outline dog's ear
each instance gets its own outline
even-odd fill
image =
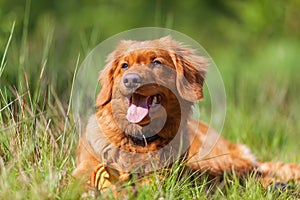
[[[171,48],[172,49],[170,53],[176,70],[176,85],[180,96],[184,99],[188,101],[193,102],[203,99],[204,95],[203,94],[203,87],[206,71],[208,60],[209,59],[196,55],[194,50],[183,45],[171,39],[171,37],[166,37],[162,39],[168,40],[172,43]]]
[[[96,99],[96,103],[95,104],[96,108],[99,107],[103,106],[109,102],[111,100],[112,96],[112,92],[114,79],[114,75],[116,67],[118,64],[119,60],[122,56],[127,50],[128,46],[133,42],[129,40],[121,40],[114,51],[108,55],[106,62],[107,63],[104,68],[101,72],[99,78],[101,86],[101,90]]]
[[[95,106],[97,107],[95,108],[100,107],[106,104],[111,100],[113,84],[113,78],[114,70],[116,63],[116,62],[114,59],[114,55],[112,54],[111,53],[108,57],[106,66],[104,67],[105,68],[101,71],[99,79],[101,85],[101,89],[96,99]]]

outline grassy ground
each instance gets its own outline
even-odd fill
[[[57,83],[53,78],[55,73],[49,69],[51,46],[51,33],[43,38],[43,52],[37,52],[40,56],[31,56],[26,49],[28,42],[25,35],[21,44],[12,43],[13,34],[11,34],[3,51],[0,69],[0,176],[0,199],[78,199],[82,193],[77,183],[73,181],[70,175],[75,166],[74,161],[74,153],[78,139],[78,135],[73,122],[68,99],[60,98],[58,93],[64,91],[67,97],[71,91],[72,78],[70,75],[67,85]],[[300,46],[298,41],[283,40],[271,41],[258,49],[254,56],[243,55],[241,48],[234,47],[229,51],[221,50],[212,56],[215,60],[221,72],[225,83],[227,98],[227,116],[222,135],[236,142],[246,143],[261,160],[282,160],[288,162],[300,162],[300,157],[298,152],[300,146],[299,125],[300,115],[299,94],[300,82],[298,73],[299,63],[298,54],[300,50]],[[153,175],[153,181],[147,186],[137,188],[137,196],[129,196],[133,199],[233,199],[272,199],[279,198],[286,199],[295,197],[290,191],[284,192],[263,189],[251,176],[242,184],[234,178],[225,177],[225,181],[212,191],[208,188],[205,180],[195,180],[191,181],[188,175],[178,181],[177,177],[181,174],[180,165],[165,172],[166,176],[165,180],[156,181]],[[17,84],[12,86],[6,79],[7,74],[14,74]],[[30,70],[24,65],[32,65],[39,66]],[[49,76],[52,72],[51,82]],[[14,54],[16,50],[20,54]]]

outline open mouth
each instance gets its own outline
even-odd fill
[[[144,118],[148,116],[149,114],[150,109],[154,109],[162,104],[163,98],[163,96],[159,94],[157,94],[149,96],[145,96],[135,93],[133,93],[131,97],[129,99],[129,107],[127,111],[127,120],[132,123],[137,123],[141,122]]]

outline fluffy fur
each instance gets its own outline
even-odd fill
[[[153,171],[153,162],[158,170],[164,167],[169,167],[180,153],[181,160],[186,162],[188,167],[202,172],[206,171],[212,176],[218,176],[226,172],[233,172],[239,176],[243,176],[255,171],[259,174],[258,178],[265,186],[271,183],[292,180],[300,181],[300,165],[277,163],[260,163],[247,147],[241,144],[234,144],[221,137],[212,129],[205,124],[189,117],[193,103],[203,98],[203,84],[208,60],[195,54],[193,50],[175,41],[170,37],[165,37],[157,40],[145,41],[121,41],[114,52],[108,56],[107,64],[101,74],[100,79],[102,88],[96,100],[96,113],[90,119],[86,129],[80,139],[77,151],[77,167],[73,173],[74,177],[84,178],[92,186],[100,190],[106,187],[112,187],[119,181],[125,181],[129,179],[132,172],[141,175]],[[210,137],[216,144],[210,144],[206,142]],[[146,109],[149,114],[143,115]],[[155,106],[143,105],[147,103]],[[138,111],[133,108],[143,110]]]

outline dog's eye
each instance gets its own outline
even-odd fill
[[[155,66],[163,64],[159,61],[158,60],[155,60],[151,63]]]
[[[127,63],[123,63],[121,67],[123,69],[127,69],[129,65]]]

